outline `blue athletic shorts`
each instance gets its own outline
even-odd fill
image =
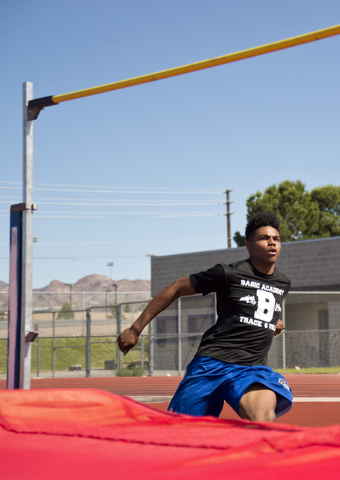
[[[188,366],[185,375],[176,392],[169,406],[169,411],[197,416],[211,415],[216,417],[220,415],[225,400],[238,415],[239,402],[249,386],[255,383],[260,383],[276,393],[277,398],[276,417],[280,417],[291,409],[293,402],[293,396],[288,384],[284,377],[265,366],[245,366],[227,363],[210,357],[200,356],[195,356]]]

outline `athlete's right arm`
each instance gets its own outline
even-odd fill
[[[135,322],[128,329],[124,330],[118,338],[118,346],[121,351],[125,355],[137,344],[139,337],[142,331],[150,321],[166,308],[174,301],[178,298],[185,295],[193,295],[197,293],[192,286],[188,276],[179,279],[170,284],[155,296]]]

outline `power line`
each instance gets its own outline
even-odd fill
[[[145,258],[149,257],[147,255],[127,256],[122,256],[108,255],[106,256],[91,256],[71,257],[33,257],[33,260],[71,260],[76,261],[79,259],[105,259],[112,258],[116,259],[121,258]],[[0,257],[0,260],[9,260],[9,257]]]
[[[5,198],[17,200],[22,198],[21,197],[7,196],[0,196],[0,198]]]
[[[82,215],[74,216],[60,215],[50,216],[39,215],[35,218],[63,218],[68,219],[76,218],[91,219],[114,218],[188,218],[192,218],[199,217],[197,218],[207,217],[226,216],[222,213],[220,214],[203,214],[171,215],[123,215],[95,215],[91,216],[87,215],[80,216]],[[234,215],[234,217],[239,218],[245,218],[246,214],[241,215],[243,216],[238,215]],[[0,215],[1,217],[5,215]]]
[[[133,204],[124,202],[126,203],[104,203],[103,206],[196,206],[219,205],[224,205],[224,202],[200,202],[198,201],[194,202],[192,201],[184,203],[180,203],[181,201],[174,201],[158,203],[154,203],[153,201],[147,201],[143,200],[143,202],[139,202]],[[91,204],[73,203],[66,203],[64,202],[60,205],[91,206],[101,206],[101,204],[95,203]],[[70,200],[76,201],[77,199],[66,199],[50,198],[44,198],[50,200]],[[244,203],[240,202],[235,202],[234,201],[235,205],[244,206]],[[97,200],[91,199],[91,201],[98,202],[105,202],[105,200]],[[77,201],[88,201],[90,200],[84,199],[79,199]],[[0,196],[0,198],[14,198],[12,197]],[[0,201],[0,203],[11,203],[8,201]],[[41,202],[40,205],[51,204],[47,203]],[[34,200],[41,200],[43,199],[38,197]],[[59,205],[59,203],[51,203],[54,204]]]
[[[109,190],[100,189],[102,190],[83,189],[61,188],[46,188],[34,187],[35,192],[36,191],[61,192],[91,193],[108,193],[131,194],[202,194],[221,193],[217,190],[175,190],[171,189],[163,190],[140,190],[136,189],[116,190],[111,189]],[[4,186],[0,186],[0,190],[1,189],[22,190],[22,187]]]
[[[195,216],[218,215],[224,215],[224,212],[83,212],[51,211],[38,211],[34,214],[37,215],[41,218],[50,218],[49,216],[47,217],[43,214],[62,215],[73,215],[94,216],[98,215],[113,216],[164,216]],[[0,210],[0,212],[9,212],[6,210]]]
[[[44,201],[39,203],[42,205],[62,205],[93,206],[199,206],[216,205],[220,205],[224,203],[220,202],[180,202],[182,203],[176,202],[169,202],[145,203],[141,202],[135,203],[128,202],[122,203],[116,203],[111,202],[107,203],[93,203],[85,202],[81,203],[75,202],[70,203],[70,202],[64,203],[66,202],[48,202]]]
[[[65,184],[37,183],[34,183],[34,186],[38,185],[41,186],[64,187],[83,188],[95,188],[115,190],[119,191],[123,189],[124,190],[130,189],[144,191],[173,191],[177,192],[188,191],[211,191],[220,192],[222,189],[215,187],[142,187],[120,186],[109,186],[87,185]],[[0,183],[9,184],[22,185],[22,182],[18,182],[0,181]],[[14,187],[7,187],[10,188],[16,188]]]
[[[102,186],[84,185],[64,184],[34,183],[35,190],[42,191],[61,191],[72,192],[95,193],[147,193],[176,194],[180,193],[191,194],[197,194],[201,193],[205,194],[216,193],[223,193],[224,188],[194,187],[120,187]],[[68,187],[70,188],[56,189],[44,188],[36,187],[36,185],[54,187]],[[23,187],[4,186],[0,186],[3,189],[12,189],[21,190]],[[21,182],[13,182],[1,181],[0,183],[15,185],[22,185]],[[250,191],[238,189],[234,189],[236,195],[242,195],[236,193],[237,191],[249,193],[254,193]],[[98,188],[101,190],[78,190],[81,188]]]
[[[65,202],[60,201],[56,202],[49,202],[43,201],[41,202],[39,198],[35,198],[35,201],[39,201],[39,205],[53,205],[88,206],[195,206],[218,205],[222,205],[222,202],[206,202],[198,201],[194,202],[190,201],[183,203],[183,201],[165,201],[161,202],[143,201],[136,203],[131,203],[131,201],[119,202],[100,200],[87,200],[83,199],[79,200],[75,199],[66,199],[71,201]],[[0,201],[0,203],[9,203],[9,201]],[[107,202],[105,203],[89,203],[91,202]],[[56,200],[51,198],[46,199],[49,200]]]
[[[190,242],[198,242],[219,241],[224,240],[225,242],[225,237],[221,238],[217,238],[193,239],[158,240],[146,240],[142,241],[138,240],[134,241],[127,241],[105,242],[42,242],[38,244],[43,246],[50,245],[105,245],[128,244],[135,244],[158,243],[174,243],[181,242],[179,243]],[[0,243],[0,245],[4,245],[8,246],[10,243]]]
[[[39,215],[40,213],[47,214],[78,214],[91,215],[95,214],[102,215],[100,214],[107,215],[163,215],[161,214],[170,215],[189,215],[193,214],[198,215],[203,214],[201,215],[210,214],[224,214],[221,212],[164,212],[92,212],[70,211],[52,211],[54,210],[49,211],[39,210],[41,211],[36,211],[35,215]],[[0,210],[0,212],[4,212],[8,213],[8,209],[4,210]],[[244,213],[242,212],[236,212],[239,213]]]
[[[90,219],[117,218],[177,218],[200,217],[207,217],[220,216],[224,216],[224,214],[209,214],[203,215],[201,214],[197,215],[194,214],[190,215],[134,215],[91,215],[76,215],[78,216],[72,215],[53,215],[55,216],[49,215],[50,216],[43,215],[39,215],[35,218],[63,218],[67,219],[67,218],[71,219],[76,218]]]
[[[77,198],[53,197],[35,197],[35,200],[59,200],[88,201],[90,200],[94,202],[105,201],[107,201],[107,199],[88,199],[90,198],[82,199]],[[21,197],[12,195],[10,196],[6,195],[8,196],[1,195],[0,198],[6,198],[16,200],[21,200]],[[233,194],[237,196],[248,197],[248,195],[235,193]],[[143,200],[144,203],[153,202],[156,200]],[[169,200],[172,202],[180,202],[184,200],[182,200]],[[195,204],[195,202],[202,202],[198,200],[191,200],[192,203]],[[119,200],[119,202],[129,202],[129,200],[126,200],[122,199],[124,200]],[[162,202],[166,202],[166,200],[162,200]],[[52,190],[47,190],[50,191]]]
[[[157,214],[151,215],[145,214],[141,215],[133,214],[121,214],[113,215],[115,214],[107,215],[100,214],[88,215],[42,215],[38,214],[35,218],[40,219],[44,218],[55,219],[59,218],[70,219],[76,219],[74,218],[83,219],[93,219],[116,218],[193,218],[212,217],[223,216],[227,215],[223,213],[215,214],[208,214],[187,214],[181,215],[167,214]],[[238,215],[234,215],[234,217],[239,218],[243,218],[247,215],[244,213],[242,216]],[[9,218],[9,214],[5,215],[0,215],[0,217],[5,218]]]

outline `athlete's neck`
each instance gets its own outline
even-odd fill
[[[268,263],[268,264],[258,260],[255,258],[250,253],[249,258],[249,259],[252,265],[260,272],[267,275],[272,275],[274,272],[275,267],[275,263]]]

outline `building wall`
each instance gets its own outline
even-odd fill
[[[277,266],[280,270],[290,278],[294,290],[340,290],[340,236],[331,238],[310,240],[283,243],[280,257]],[[153,297],[165,286],[178,278],[209,268],[217,263],[232,263],[247,258],[248,253],[245,247],[238,248],[192,253],[155,257],[151,257],[151,288]]]

